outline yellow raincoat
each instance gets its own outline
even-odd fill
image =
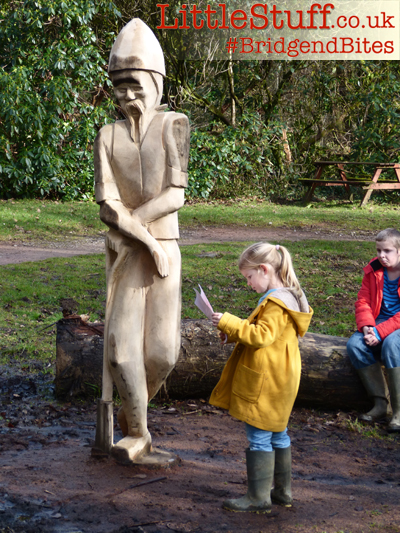
[[[228,342],[237,342],[235,347],[210,398],[211,404],[228,410],[232,416],[260,429],[275,432],[282,432],[287,426],[290,414],[299,388],[301,369],[301,361],[298,343],[298,335],[304,336],[309,326],[313,312],[304,295],[299,301],[289,289],[277,289],[269,294],[245,321],[228,313],[224,313],[217,328],[228,335]]]

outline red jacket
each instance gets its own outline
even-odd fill
[[[364,275],[361,288],[358,294],[358,298],[355,304],[356,312],[356,322],[358,331],[362,332],[363,326],[375,326],[382,340],[394,331],[400,328],[400,312],[387,320],[377,325],[375,321],[379,314],[383,297],[384,275],[384,269],[378,259],[374,258],[364,269]],[[399,279],[398,293],[400,298],[400,281]]]

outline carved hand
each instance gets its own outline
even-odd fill
[[[159,275],[163,278],[168,276],[169,272],[169,267],[168,258],[166,254],[160,245],[156,241],[156,245],[150,247],[150,251],[154,259]]]

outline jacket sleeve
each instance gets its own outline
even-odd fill
[[[394,316],[383,322],[382,322],[376,326],[375,326],[380,336],[382,341],[389,335],[400,328],[400,312],[394,315]]]
[[[357,300],[355,304],[355,313],[357,328],[361,333],[364,326],[374,326],[376,324],[372,308],[372,304],[370,287],[371,281],[371,275],[367,273],[363,276],[362,285],[360,291],[359,291]]]
[[[229,313],[223,313],[217,328],[227,334],[230,340],[258,349],[271,345],[276,339],[280,337],[287,325],[289,317],[288,313],[283,310],[282,307],[273,302],[267,302],[266,306],[261,307],[260,313],[257,315],[255,323],[251,322],[247,319],[243,320]]]

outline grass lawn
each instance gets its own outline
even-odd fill
[[[361,208],[347,202],[320,202],[304,207],[300,205],[280,205],[260,200],[256,198],[244,201],[240,199],[221,202],[197,203],[185,205],[180,211],[180,225],[187,228],[199,225],[212,226],[230,225],[235,226],[264,227],[309,228],[317,230],[369,231],[376,232],[386,227],[400,227],[400,207],[369,203],[366,208]],[[93,202],[59,202],[32,200],[0,201],[0,241],[42,242],[48,240],[70,240],[86,236],[104,235],[106,229],[98,217],[99,207]]]
[[[64,259],[60,258],[0,267],[0,288],[1,294],[0,317],[0,363],[13,363],[33,369],[38,360],[51,371],[55,360],[55,322],[62,317],[59,299],[72,298],[78,302],[78,314],[89,314],[91,321],[104,319],[105,293],[105,268],[103,255],[90,255]],[[373,244],[360,242],[305,241],[292,243],[280,242],[288,247],[292,254],[296,272],[315,312],[310,331],[333,335],[348,336],[354,331],[354,303],[362,278],[362,267],[372,258],[374,251]],[[237,269],[236,262],[246,243],[227,243],[218,245],[206,244],[182,247],[183,283],[183,318],[202,318],[201,314],[194,305],[194,288],[201,284],[216,311],[229,311],[245,318],[257,304],[258,295],[249,289]]]
[[[371,231],[376,232],[387,227],[400,227],[400,207],[385,205],[377,205],[370,202],[364,209],[348,202],[323,202],[310,204],[306,207],[294,204],[288,205],[279,205],[257,199],[243,201],[239,200],[231,200],[224,202],[197,203],[184,206],[180,211],[180,222],[182,226],[199,225],[222,225],[263,227],[310,228],[317,230],[342,230],[348,233],[352,231]]]

